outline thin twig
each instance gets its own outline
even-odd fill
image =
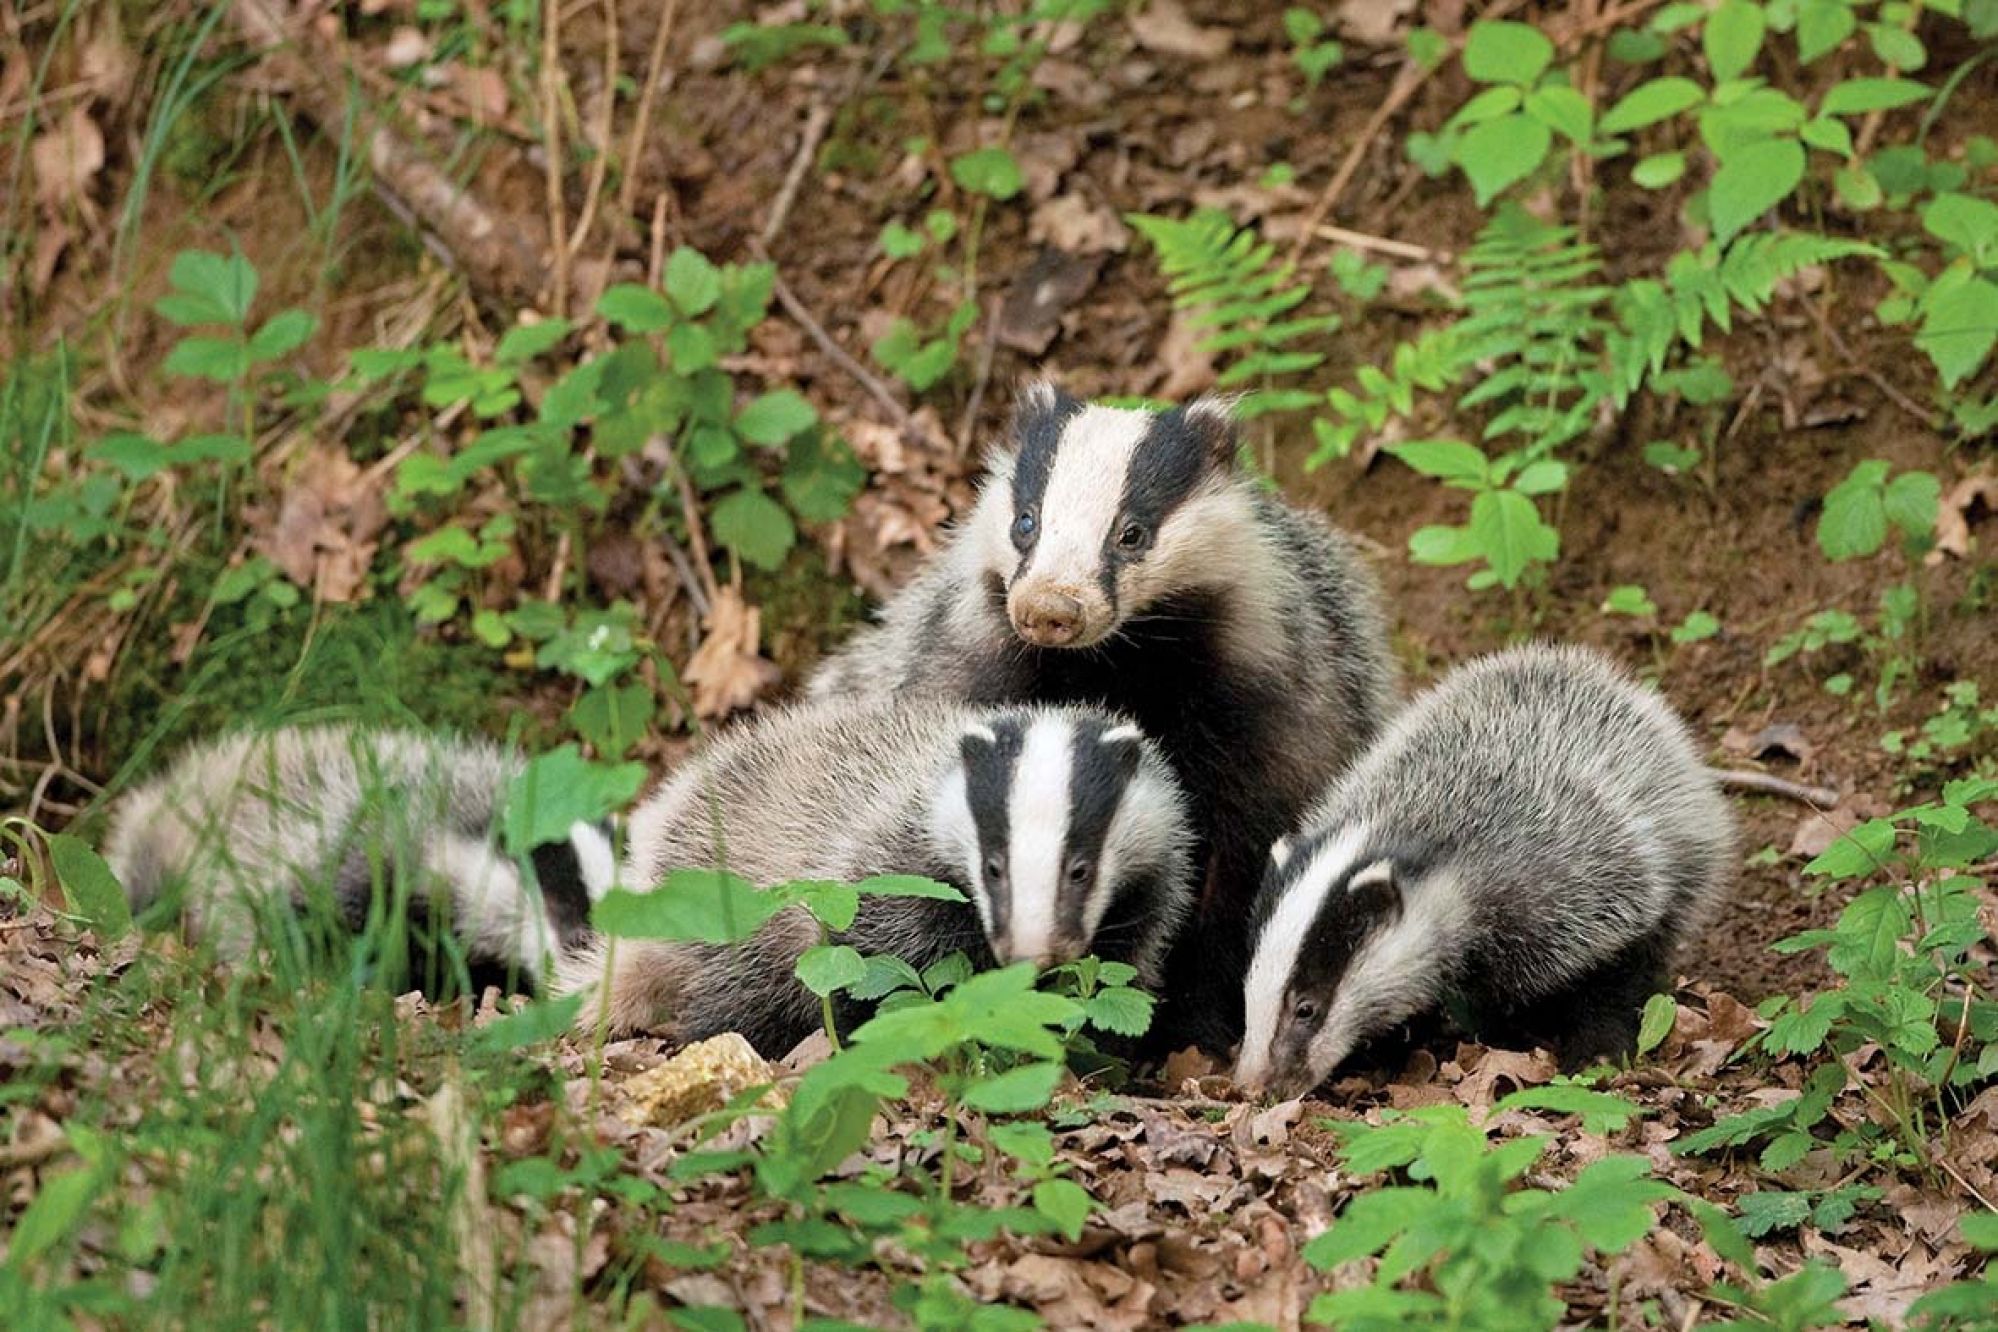
[[[1420,262],[1449,263],[1454,257],[1450,251],[1430,248],[1412,243],[1374,235],[1331,224],[1320,224],[1315,229],[1316,236],[1364,251],[1379,253]]]
[[[997,347],[1000,319],[1004,302],[996,298],[991,303],[977,365],[974,386],[961,418],[956,438],[956,458],[961,460],[968,451],[989,382]]]
[[[714,577],[711,560],[700,519],[700,508],[690,481],[679,460],[677,452],[669,452],[669,464],[683,508],[683,516],[688,528],[689,541],[693,548],[693,564],[710,605],[719,599],[720,589]]]
[[[810,108],[799,144],[768,218],[759,234],[759,243],[769,246],[780,233],[833,118],[834,108],[829,101],[817,101]]]
[[[1599,32],[1623,25],[1627,21],[1663,4],[1667,0],[1635,0],[1635,2],[1612,11],[1600,14],[1565,32],[1551,34],[1558,46],[1569,47],[1582,40]]]
[[[1827,340],[1845,360],[1850,370],[1868,380],[1885,396],[1931,430],[1940,430],[1943,423],[1889,382],[1874,369],[1859,358],[1832,325],[1815,302],[1807,299],[1803,303]]]
[[[564,173],[561,126],[562,110],[559,92],[561,3],[554,2],[543,5],[542,78],[542,107],[545,162],[545,190],[552,263],[551,311],[557,318],[566,316],[570,271],[570,254],[563,183]]]
[[[635,205],[639,179],[638,160],[649,128],[667,47],[674,29],[679,0],[668,0],[655,31],[636,115],[627,138],[623,162],[624,175],[620,186],[619,209],[629,216]]]
[[[1710,770],[1724,788],[1774,795],[1823,809],[1836,808],[1841,794],[1834,788],[1798,783],[1763,772],[1715,768]]]
[[[1431,70],[1411,59],[1404,63],[1386,97],[1369,118],[1332,177],[1313,204],[1293,243],[1288,262],[1293,265],[1297,264],[1317,230],[1328,218],[1358,171],[1370,146],[1392,118],[1409,102],[1430,76]]]
[[[604,66],[600,116],[596,134],[595,153],[583,203],[575,228],[568,236],[568,250],[570,254],[580,253],[591,231],[610,162],[619,50],[618,10],[616,0],[602,0],[605,20]]]

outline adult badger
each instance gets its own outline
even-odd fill
[[[565,839],[536,847],[522,864],[498,849],[499,827],[510,787],[527,765],[523,755],[482,740],[450,738],[403,730],[327,725],[240,733],[186,749],[162,774],[117,801],[104,851],[136,911],[163,899],[179,907],[183,932],[236,962],[252,954],[263,931],[317,914],[356,934],[391,907],[404,913],[413,980],[433,990],[446,987],[439,923],[450,930],[472,982],[536,986],[557,947],[586,936],[591,901],[609,889],[617,866],[609,828],[596,824],[573,824]]]
[[[878,875],[921,875],[959,888],[968,902],[866,895],[841,941],[866,954],[889,954],[921,969],[957,950],[978,962],[1063,962],[1091,953],[1135,964],[1144,983],[1156,984],[1159,963],[1192,898],[1189,831],[1180,790],[1162,755],[1134,726],[1101,710],[1071,707],[977,708],[935,700],[838,700],[786,709],[726,732],[641,804],[631,817],[626,882],[656,886],[674,869],[722,867],[761,886],[804,880],[855,881]],[[820,942],[820,926],[798,906],[779,912],[743,945],[604,940],[563,956],[557,990],[588,995],[577,1022],[584,1029],[659,1030],[682,1042],[736,1030],[767,1055],[780,1055],[821,1023],[820,1005],[793,975],[800,954]]]
[[[1236,465],[1237,440],[1229,407],[1212,399],[1161,412],[1087,405],[1044,384],[1028,389],[967,523],[919,576],[887,604],[880,625],[862,632],[824,665],[810,685],[811,695],[929,693],[975,702],[1085,702],[1125,712],[1158,741],[1190,793],[1204,879],[1193,926],[1168,968],[1164,1032],[1224,1051],[1238,1035],[1249,916],[1266,848],[1373,738],[1394,708],[1395,678],[1376,581],[1342,533],[1275,498]]]
[[[1667,703],[1585,649],[1531,646],[1498,653],[1457,669],[1403,712],[1376,747],[1331,787],[1294,836],[1275,843],[1246,985],[1247,1024],[1235,1080],[1248,1091],[1300,1095],[1322,1082],[1360,1043],[1428,1010],[1449,1006],[1485,1033],[1551,1038],[1569,1065],[1633,1047],[1645,997],[1669,984],[1673,951],[1708,919],[1726,891],[1735,867],[1734,822],[1715,780]]]

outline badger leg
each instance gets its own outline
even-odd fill
[[[1556,1051],[1564,1071],[1572,1072],[1601,1059],[1627,1055],[1634,1051],[1644,1004],[1650,996],[1670,987],[1671,935],[1662,926],[1628,944],[1558,990],[1517,1013],[1514,1024],[1523,1032],[1548,1041]]]

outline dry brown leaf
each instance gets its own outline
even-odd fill
[[[763,693],[781,681],[781,673],[775,665],[759,655],[760,611],[747,605],[737,587],[720,587],[707,620],[707,633],[682,674],[691,689],[697,714],[704,719],[716,720],[752,706]]]
[[[253,537],[253,542],[293,583],[312,590],[319,599],[335,603],[352,601],[363,588],[388,516],[382,493],[385,476],[371,477],[345,454],[329,446],[312,449],[290,478],[273,525]]]
[[[1188,312],[1176,309],[1155,357],[1163,376],[1153,392],[1159,397],[1170,400],[1180,400],[1194,396],[1212,386],[1218,373],[1212,357],[1200,345],[1211,333],[1196,326]]]
[[[1998,511],[1998,477],[1986,473],[1964,477],[1943,497],[1938,507],[1935,547],[1924,557],[1928,565],[1939,564],[1945,556],[1967,558],[1971,548],[1970,522],[1973,511],[1980,510],[1987,516]]]
[[[88,204],[87,187],[105,164],[105,141],[86,104],[78,100],[51,127],[35,137],[29,149],[35,176],[37,201],[52,210],[68,205]]]
[[[1826,811],[1813,811],[1801,817],[1795,829],[1789,849],[1789,855],[1815,859],[1859,823],[1859,814],[1847,806]]]
[[[447,87],[453,99],[462,106],[465,114],[475,125],[488,126],[502,124],[507,118],[510,107],[506,82],[500,71],[490,67],[472,67],[455,62],[445,72]]]
[[[1415,0],[1348,0],[1339,8],[1337,22],[1341,35],[1357,43],[1375,46],[1385,46],[1395,42],[1401,21],[1416,9]]]
[[[1093,203],[1078,193],[1072,192],[1052,198],[1035,208],[1029,220],[1029,239],[1072,253],[1122,253],[1129,247],[1130,231],[1113,210],[1107,206]]]
[[[1558,1070],[1552,1056],[1544,1051],[1521,1052],[1488,1048],[1475,1068],[1454,1090],[1460,1104],[1473,1108],[1489,1107],[1498,1097],[1497,1085],[1502,1080],[1511,1084],[1509,1090],[1544,1084],[1552,1080]]]
[[[395,29],[389,41],[381,50],[380,59],[387,68],[397,70],[407,69],[429,60],[432,53],[431,42],[422,31],[412,26],[403,26]]]
[[[1063,315],[1089,293],[1103,264],[1103,256],[1074,256],[1052,248],[1042,250],[1031,265],[1010,284],[1001,306],[997,332],[1000,344],[1036,357],[1043,355],[1061,331]]]
[[[1144,11],[1130,16],[1129,27],[1139,45],[1156,53],[1210,61],[1225,54],[1232,46],[1232,35],[1228,29],[1219,27],[1203,28],[1193,23],[1177,0],[1152,0]]]

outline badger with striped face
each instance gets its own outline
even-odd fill
[[[1099,710],[1076,707],[977,708],[934,700],[871,701],[836,699],[775,713],[728,732],[645,801],[632,817],[625,882],[659,886],[676,870],[722,867],[757,884],[915,874],[957,887],[965,902],[867,895],[840,941],[867,955],[891,955],[922,969],[957,950],[979,963],[1029,961],[1047,967],[1091,954],[1136,965],[1141,983],[1157,985],[1160,961],[1191,900],[1190,835],[1180,789],[1159,750],[1131,724]],[[686,1041],[738,1030],[764,1053],[780,1055],[821,1024],[820,1002],[794,978],[797,957],[820,942],[819,926],[799,907],[780,912],[741,946],[631,941],[589,946],[563,959],[560,988],[588,996],[578,1021],[587,1031],[606,1018],[612,1031],[657,1030]]]
[[[1569,1066],[1632,1048],[1644,999],[1668,985],[1674,950],[1705,923],[1724,896],[1735,866],[1732,814],[1680,721],[1661,699],[1591,652],[1530,646],[1497,654],[1454,671],[1395,720],[1379,744],[1329,790],[1295,834],[1274,844],[1245,988],[1247,1025],[1234,1078],[1246,1091],[1296,1097],[1317,1086],[1363,1043],[1440,1006],[1467,1018],[1481,1035],[1551,1041]]]
[[[1005,445],[992,454],[976,508],[946,547],[885,608],[880,626],[859,633],[810,683],[813,696],[927,694],[979,703],[1083,703],[1126,714],[1156,740],[1188,789],[1199,844],[1199,925],[1168,972],[1164,1036],[1225,1049],[1238,1034],[1247,924],[1265,848],[1370,740],[1394,707],[1395,681],[1377,587],[1349,540],[1316,517],[1284,504],[1237,466],[1238,443],[1229,407],[1211,399],[1160,412],[1089,405],[1042,384],[1024,394]]]
[[[524,756],[484,741],[333,725],[242,733],[188,749],[157,777],[116,802],[105,853],[137,911],[159,902],[178,911],[183,933],[233,962],[247,958],[285,918],[318,913],[355,934],[388,909],[404,912],[410,939],[409,979],[430,989],[448,988],[451,970],[433,926],[448,930],[475,992],[488,983],[534,989],[558,948],[587,934],[591,902],[610,888],[616,866],[609,826],[583,822],[518,861],[498,846],[500,820],[510,786],[527,765]]]

